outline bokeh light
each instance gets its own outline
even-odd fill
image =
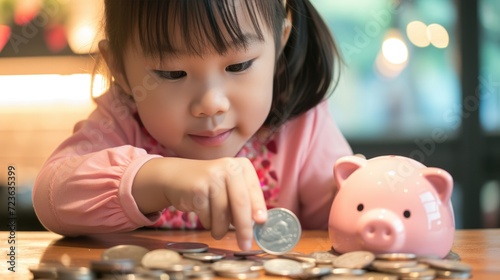
[[[400,64],[405,63],[408,59],[408,49],[406,45],[401,39],[392,37],[385,40],[384,41],[382,45],[382,51],[384,58],[388,60],[391,63],[396,64]]]
[[[431,44],[438,48],[446,48],[449,44],[449,35],[446,29],[442,25],[435,23],[427,25],[420,21],[413,21],[408,24],[406,28],[406,32],[407,36],[411,43],[418,47],[426,47]]]
[[[441,25],[437,24],[431,24],[427,27],[427,31],[431,44],[438,48],[445,48],[448,46],[449,42],[449,37],[448,33],[445,28]]]
[[[420,21],[412,21],[407,25],[406,30],[407,36],[411,43],[418,47],[426,47],[430,45],[430,40],[427,33],[427,25]]]

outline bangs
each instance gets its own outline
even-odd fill
[[[239,1],[231,0],[174,0],[140,1],[134,0],[138,8],[130,10],[136,13],[132,17],[131,27],[138,31],[140,45],[145,55],[160,58],[165,54],[177,54],[181,52],[200,56],[213,50],[222,56],[232,49],[246,49],[251,40],[264,40],[263,29],[258,23],[265,24],[267,29],[272,32],[275,42],[282,30],[282,21],[286,15],[280,15],[280,1],[272,0],[243,0]],[[243,24],[248,25],[247,30],[242,29]]]

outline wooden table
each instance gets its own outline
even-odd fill
[[[237,250],[234,232],[230,232],[221,240],[213,240],[208,232],[202,231],[174,231],[152,230],[140,230],[127,233],[99,235],[76,238],[66,238],[50,232],[15,232],[15,236],[8,232],[0,232],[1,249],[0,279],[30,279],[30,273],[27,267],[41,263],[54,263],[75,266],[88,266],[90,261],[99,259],[103,250],[112,246],[123,244],[131,244],[140,245],[150,249],[164,248],[166,242],[200,242],[207,243],[210,247],[228,251]],[[456,232],[454,246],[452,250],[460,255],[463,262],[473,266],[473,279],[482,279],[487,280],[500,279],[500,229],[485,229],[483,230],[460,230]],[[301,240],[294,250],[305,253],[317,251],[327,251],[330,247],[327,231],[304,231]],[[10,245],[7,240],[15,240],[15,272],[9,272],[9,258]],[[274,279],[285,278],[268,276],[263,274],[263,278]],[[258,249],[255,244],[253,249]]]

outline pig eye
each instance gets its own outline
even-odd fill
[[[409,210],[405,210],[403,214],[403,215],[405,218],[409,218],[411,216],[411,212]]]
[[[364,207],[364,205],[362,204],[358,204],[357,209],[359,212],[363,211]]]

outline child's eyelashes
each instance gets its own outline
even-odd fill
[[[171,80],[177,80],[182,78],[186,76],[188,74],[184,71],[169,71],[157,70],[153,70],[154,73],[160,78]]]
[[[178,80],[183,78],[187,76],[187,73],[184,71],[175,71],[157,70],[153,70],[154,73],[160,78],[170,80]],[[252,66],[254,59],[240,63],[228,65],[225,69],[225,71],[233,73],[236,73],[243,72],[248,69]]]
[[[251,60],[236,64],[234,64],[230,65],[226,67],[226,71],[231,72],[242,72],[246,70],[252,66],[254,60]]]

